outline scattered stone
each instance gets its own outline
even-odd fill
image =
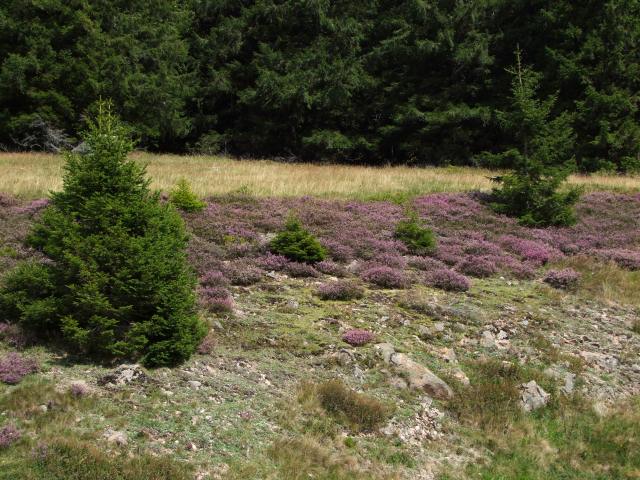
[[[460,369],[458,369],[453,373],[453,377],[459,381],[462,384],[466,386],[470,385],[470,381],[468,377],[465,373],[465,372]]]
[[[520,386],[521,396],[521,407],[526,412],[530,412],[547,405],[551,395],[546,392],[533,380]]]
[[[105,432],[104,436],[108,443],[114,444],[118,446],[126,446],[128,442],[127,436],[125,432],[110,430],[110,429]]]
[[[567,372],[564,377],[564,384],[560,389],[560,391],[566,395],[569,395],[573,393],[574,389],[574,383],[576,376],[575,374],[568,372]]]
[[[431,396],[438,399],[449,399],[453,397],[453,391],[444,381],[437,376],[428,368],[412,360],[406,355],[402,353],[397,353],[392,345],[388,343],[385,343],[374,346],[385,362],[389,364],[397,370],[406,380],[410,388],[424,391]]]
[[[486,330],[482,332],[482,333],[480,341],[480,345],[485,348],[495,348],[496,346],[496,338],[494,334],[490,331]]]
[[[579,356],[583,358],[588,364],[594,365],[602,369],[610,371],[616,368],[619,363],[617,358],[612,355],[608,355],[603,353],[586,351],[579,352]]]
[[[108,374],[98,379],[97,384],[103,386],[110,386],[108,385],[119,386],[134,383],[147,383],[150,379],[141,366],[137,364],[122,364]]]
[[[394,419],[380,431],[385,435],[392,435],[396,436],[404,443],[414,446],[419,447],[423,446],[424,442],[430,440],[436,440],[442,437],[441,426],[441,419],[444,414],[433,406],[430,398],[425,398],[421,405],[420,411],[411,419],[407,421],[398,421]]]

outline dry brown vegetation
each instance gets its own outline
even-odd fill
[[[241,191],[259,196],[300,196],[309,195],[332,198],[382,199],[437,192],[453,192],[477,190],[489,190],[492,186],[490,179],[496,172],[485,169],[466,167],[428,167],[422,168],[403,166],[375,167],[276,162],[267,160],[239,160],[218,156],[186,156],[137,153],[136,158],[146,163],[155,188],[168,192],[182,177],[189,181],[195,193],[202,196],[215,195]],[[62,156],[36,153],[0,153],[0,191],[26,198],[43,197],[48,191],[60,189],[63,160]],[[640,176],[595,175],[571,177],[570,183],[584,186],[586,190],[640,191]]]

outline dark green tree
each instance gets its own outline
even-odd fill
[[[186,114],[186,99],[192,97],[195,78],[185,34],[190,25],[191,13],[180,2],[128,0],[89,2],[78,0],[8,0],[0,3],[0,143],[15,146],[25,139],[40,136],[42,128],[57,128],[74,135],[82,127],[82,118],[98,97],[111,98],[126,122],[132,125],[143,147],[170,148],[190,130],[190,122]]]
[[[172,205],[159,203],[159,195],[150,192],[144,168],[126,157],[133,147],[126,130],[112,114],[109,107],[101,104],[99,114],[84,136],[88,149],[85,154],[67,154],[63,191],[51,195],[51,203],[35,226],[27,242],[42,252],[48,261],[25,264],[8,275],[0,296],[1,314],[7,321],[17,321],[35,333],[60,334],[65,341],[79,351],[106,357],[125,358],[140,358],[148,365],[168,365],[185,360],[193,353],[205,333],[205,328],[195,313],[195,279],[186,259],[187,238],[183,221]]]
[[[498,113],[499,124],[512,136],[512,147],[498,154],[485,154],[492,162],[499,158],[499,163],[507,163],[514,166],[513,172],[499,178],[502,186],[494,190],[494,207],[496,211],[517,217],[522,224],[530,226],[566,225],[576,222],[573,206],[579,197],[578,189],[562,187],[575,164],[573,153],[575,135],[571,127],[571,117],[566,111],[554,117],[551,112],[556,101],[554,95],[543,100],[538,99],[539,74],[522,65],[519,49],[516,53],[516,65],[510,72],[513,78],[512,83],[511,110]]]

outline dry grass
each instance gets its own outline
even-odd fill
[[[237,160],[225,157],[162,155],[136,153],[134,157],[148,164],[148,171],[153,180],[153,187],[168,192],[180,178],[187,178],[197,195],[206,196],[241,191],[259,196],[299,196],[308,195],[333,198],[370,199],[402,198],[419,194],[438,192],[452,192],[490,189],[492,185],[488,178],[496,173],[489,170],[465,167],[427,168],[402,167],[370,167],[335,165],[292,164],[263,160]],[[26,198],[43,197],[48,191],[61,189],[62,156],[33,153],[2,153],[0,157],[0,191]],[[640,191],[640,177],[592,175],[572,177],[571,183],[582,185],[589,190]]]
[[[607,302],[628,304],[640,306],[640,271],[631,271],[620,268],[613,262],[605,262],[586,256],[581,255],[567,258],[557,263],[556,266],[562,268],[570,267],[581,274],[577,292],[590,298],[598,298]]]

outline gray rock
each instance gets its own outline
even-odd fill
[[[550,395],[541,388],[541,387],[533,380],[520,386],[521,398],[521,407],[526,412],[531,412],[546,405],[550,399]]]
[[[482,332],[482,333],[480,341],[480,345],[485,348],[495,348],[496,346],[496,339],[494,334],[490,331],[486,330]]]
[[[111,443],[119,446],[123,446],[127,445],[128,441],[126,433],[119,431],[107,430],[104,435],[108,443]]]
[[[564,384],[560,389],[561,392],[567,395],[569,395],[573,393],[574,387],[574,383],[576,376],[575,374],[568,372],[567,372],[564,377]]]
[[[437,376],[428,368],[414,361],[404,354],[396,352],[392,345],[388,343],[375,345],[375,347],[386,363],[392,366],[406,381],[410,388],[424,391],[431,396],[438,399],[449,399],[453,397],[453,391],[444,381]]]
[[[145,383],[150,379],[141,366],[137,364],[124,364],[117,367],[111,372],[97,380],[98,385],[117,385],[115,386],[126,385],[132,383]]]

